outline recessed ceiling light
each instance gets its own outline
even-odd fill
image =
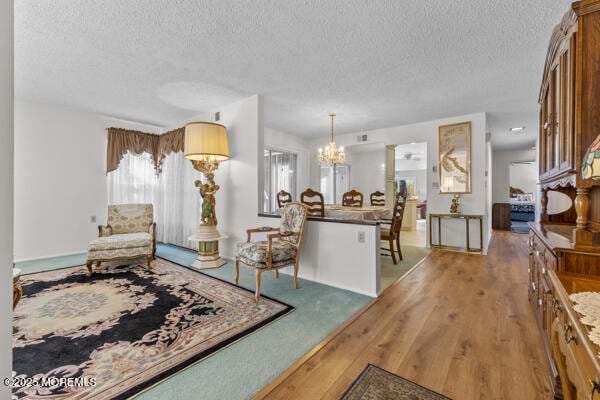
[[[521,132],[525,130],[525,127],[523,126],[519,127],[517,127],[509,128],[509,132],[514,133],[516,133]]]
[[[412,142],[409,144],[413,145],[417,144],[417,142]]]

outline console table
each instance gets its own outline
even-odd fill
[[[441,225],[443,220],[452,219],[464,219],[466,229],[466,252],[472,252],[483,253],[483,215],[477,214],[454,214],[450,213],[446,214],[429,213],[429,242],[432,247],[440,248],[444,247],[442,243]],[[479,248],[474,248],[470,247],[470,220],[479,220]],[[438,243],[434,244],[432,239],[433,225],[433,219],[438,218]]]

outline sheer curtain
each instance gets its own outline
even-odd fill
[[[197,189],[194,185],[194,181],[201,178],[201,174],[194,170],[190,162],[184,158],[182,152],[169,154],[163,161],[161,175],[157,177],[152,160],[149,154],[136,155],[126,154],[121,161],[118,169],[108,174],[108,204],[140,203],[152,203],[154,207],[154,219],[157,224],[157,241],[173,244],[193,249],[196,245],[186,239],[197,231],[200,215],[201,198]]]

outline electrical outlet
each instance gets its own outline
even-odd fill
[[[90,217],[90,222],[92,223],[96,223],[96,216],[94,215]]]
[[[358,242],[361,243],[365,243],[365,232],[363,231],[359,231],[358,234]]]

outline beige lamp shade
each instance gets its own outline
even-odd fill
[[[193,122],[185,125],[184,157],[191,160],[210,160],[221,161],[229,159],[229,154],[227,132],[226,127],[220,124],[208,122]]]

